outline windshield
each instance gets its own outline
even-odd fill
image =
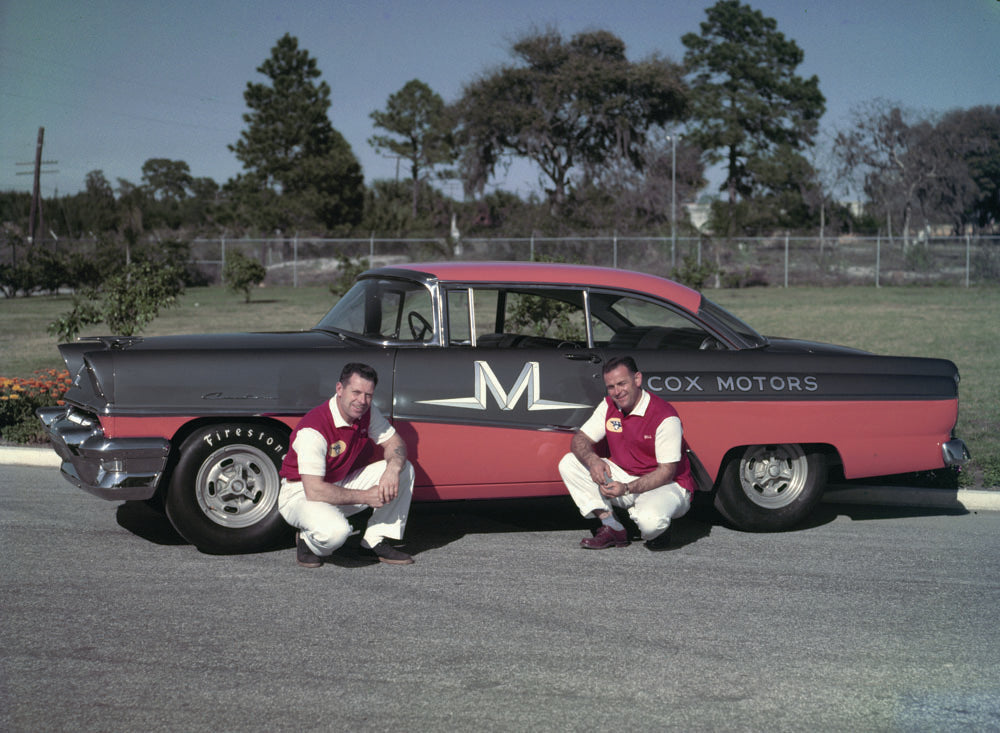
[[[751,348],[762,347],[768,344],[767,339],[750,326],[728,311],[702,295],[701,306],[698,313],[708,320],[713,320],[722,325],[727,329],[737,334]]]
[[[430,291],[422,284],[399,280],[370,278],[362,280],[354,285],[317,324],[316,329],[348,334],[380,340],[428,342],[434,337],[432,301]]]

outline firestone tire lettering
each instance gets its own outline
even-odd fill
[[[271,434],[260,429],[247,428],[245,437],[248,439],[256,439],[257,443],[265,445],[283,458],[286,449],[283,440],[278,438]],[[229,436],[229,430],[224,433],[216,432],[212,434],[203,436],[202,438],[207,446],[214,447],[217,441],[221,442],[223,438]],[[240,437],[241,433],[238,429],[235,433],[236,437]]]

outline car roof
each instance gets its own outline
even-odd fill
[[[602,286],[648,294],[673,302],[694,313],[700,309],[701,293],[668,279],[651,274],[619,269],[584,265],[556,263],[496,261],[488,262],[466,262],[448,261],[443,262],[410,263],[379,268],[378,273],[390,274],[394,271],[404,271],[410,275],[421,273],[443,282],[478,283],[528,283],[537,284]]]

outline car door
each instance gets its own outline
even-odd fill
[[[582,309],[583,291],[555,293],[560,298],[546,298],[521,285],[516,293],[505,287],[447,287],[441,348],[403,349],[397,353],[393,412],[395,425],[407,442],[418,476],[418,498],[476,498],[545,495],[563,492],[556,466],[568,449],[572,432],[582,424],[604,394],[601,352],[588,347]],[[553,317],[546,328],[538,328],[539,314],[547,314]]]

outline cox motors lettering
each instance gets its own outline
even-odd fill
[[[654,375],[646,378],[645,385],[651,392],[677,394],[706,392],[744,394],[790,393],[815,392],[819,390],[819,382],[815,376],[775,375],[718,375],[713,378],[700,375]]]

